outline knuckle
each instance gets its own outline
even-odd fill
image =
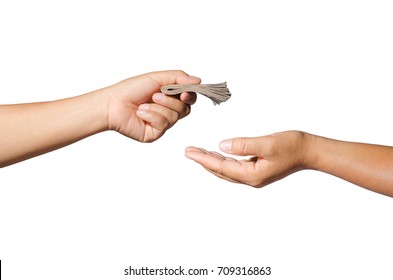
[[[176,110],[173,114],[172,119],[173,117],[173,123],[175,123],[180,117],[181,119],[181,113],[177,112]]]
[[[169,119],[166,119],[166,126],[164,127],[168,128],[171,127],[177,122],[179,118],[179,114],[178,112],[174,112],[171,117],[169,121]]]
[[[191,112],[191,106],[190,105],[186,105],[183,116],[188,116]]]
[[[223,165],[219,165],[219,166],[211,170],[215,173],[215,174],[219,176],[219,177],[224,176],[224,172],[222,166]]]
[[[236,150],[236,152],[239,152],[241,154],[246,154],[248,149],[247,148],[247,143],[245,138],[239,138],[232,140],[234,141],[233,146]]]

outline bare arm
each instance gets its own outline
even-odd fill
[[[340,141],[297,131],[288,131],[260,137],[248,138],[237,138],[224,140],[220,145],[221,150],[227,153],[242,156],[254,156],[246,160],[237,160],[223,156],[215,152],[209,152],[199,148],[191,147],[186,148],[186,156],[202,165],[209,171],[219,177],[233,182],[242,183],[257,187],[262,187],[300,170],[309,169],[318,170],[341,178],[365,188],[393,197],[393,147]]]
[[[373,191],[388,195],[393,197],[393,147],[361,143],[357,143],[341,141],[315,136],[315,141],[314,145],[317,156],[311,167],[316,169],[341,178]]]
[[[182,93],[179,98],[166,96],[160,92],[160,86],[172,83],[200,83],[200,79],[188,75],[182,71],[163,71],[149,73],[131,78],[105,88],[82,95],[70,98],[48,102],[10,105],[0,105],[0,168],[62,147],[68,145],[91,135],[108,130],[114,130],[135,140],[143,142],[152,142],[159,138],[180,119],[190,114],[190,105],[196,101],[196,94]]]
[[[33,157],[67,145],[86,137],[102,131],[106,130],[108,126],[106,117],[105,98],[103,92],[94,92],[88,94],[67,99],[49,102],[0,106],[0,165],[1,167],[15,163],[25,159]]]

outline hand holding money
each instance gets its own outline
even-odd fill
[[[231,93],[230,93],[228,88],[226,82],[222,83],[214,84],[176,84],[168,85],[161,87],[161,92],[167,95],[174,95],[179,94],[183,92],[195,92],[203,95],[211,99],[215,105],[219,104],[226,101],[231,97]]]

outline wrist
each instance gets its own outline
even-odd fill
[[[105,89],[101,89],[94,91],[87,94],[89,96],[89,100],[87,104],[86,110],[89,110],[90,113],[91,125],[95,133],[103,132],[108,130],[109,125],[108,124],[108,115],[109,101],[108,94]]]
[[[106,88],[102,89],[99,90],[99,91],[101,102],[101,114],[103,129],[103,131],[106,131],[110,129],[109,126],[109,118],[110,98],[110,94]]]
[[[311,134],[303,132],[302,151],[303,149],[303,159],[302,163],[303,169],[318,169],[318,143],[320,140],[318,136]]]

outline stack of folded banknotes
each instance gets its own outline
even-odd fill
[[[211,99],[215,105],[219,104],[226,101],[231,97],[231,93],[230,93],[228,88],[226,82],[222,83],[214,84],[176,84],[168,85],[161,87],[161,92],[167,95],[174,95],[179,94],[183,92],[195,92],[203,95]]]

